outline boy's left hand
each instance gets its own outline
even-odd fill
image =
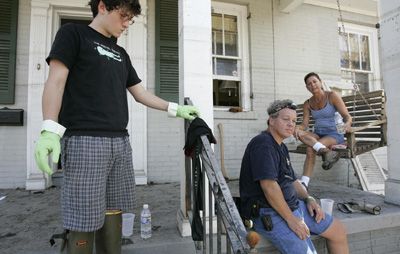
[[[176,116],[179,117],[183,118],[190,121],[194,119],[199,116],[200,116],[200,112],[199,111],[196,107],[187,105],[182,106],[178,105]]]

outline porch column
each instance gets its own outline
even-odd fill
[[[179,64],[180,102],[183,103],[183,97],[189,97],[193,103],[201,111],[201,118],[205,120],[209,127],[213,130],[213,108],[212,85],[211,34],[211,0],[205,0],[198,1],[188,0],[179,0],[179,27],[178,31],[179,35]],[[183,169],[181,172],[181,198],[180,207],[181,211],[178,211],[178,228],[180,229],[182,236],[189,236],[191,233],[186,215],[185,200],[185,173]],[[181,162],[181,168],[184,169],[184,159],[182,155]],[[208,187],[204,196],[208,198]],[[182,134],[182,145],[184,139]],[[182,133],[184,133],[182,124]],[[208,199],[206,203],[208,207]],[[207,207],[204,211],[208,211]]]
[[[47,37],[46,37],[49,33],[48,11],[50,7],[49,2],[37,1],[31,1],[30,37],[29,48],[29,63],[28,86],[28,98],[27,106],[28,110],[27,119],[27,169],[26,190],[41,190],[46,188],[50,183],[48,176],[46,176],[37,168],[34,157],[34,150],[36,141],[39,137],[42,120],[41,99],[47,72],[47,65],[45,61]]]
[[[388,139],[388,163],[389,177],[385,185],[385,198],[386,202],[392,203],[400,205],[400,159],[399,155],[400,147],[400,134],[398,126],[400,126],[400,118],[397,110],[400,108],[400,95],[398,91],[400,76],[400,33],[398,24],[400,21],[400,1],[379,1],[380,13],[381,45],[381,55],[383,79],[387,98],[387,109],[388,127],[387,131]]]

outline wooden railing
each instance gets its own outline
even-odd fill
[[[246,240],[247,232],[234,202],[228,186],[222,173],[220,167],[207,136],[201,136],[196,148],[197,155],[192,158],[186,157],[186,203],[187,215],[192,225],[194,205],[200,201],[196,199],[197,194],[193,192],[199,187],[199,181],[202,185],[202,216],[203,240],[196,243],[198,253],[245,253],[256,252],[256,249],[251,250]],[[200,159],[201,173],[194,171],[193,160]],[[213,220],[216,216],[216,233],[213,229]],[[186,99],[185,104],[192,105],[190,100]],[[203,178],[201,182],[196,179],[197,175]],[[208,186],[208,197],[205,196],[205,191]],[[226,242],[225,246],[223,246],[223,241],[224,237]],[[185,122],[187,128],[189,124],[188,121]],[[208,208],[208,213],[205,212],[207,206]],[[214,214],[213,207],[215,207],[215,216]],[[205,205],[208,199],[208,206]],[[214,200],[215,206],[212,205]]]

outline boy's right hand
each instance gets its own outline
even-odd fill
[[[42,131],[38,141],[35,148],[35,158],[37,165],[41,171],[49,175],[53,175],[53,171],[50,167],[48,163],[48,155],[52,152],[52,160],[55,164],[58,162],[61,150],[60,139],[59,135],[49,131]]]

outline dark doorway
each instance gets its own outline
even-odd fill
[[[92,20],[90,19],[82,19],[66,18],[61,18],[61,26],[62,26],[68,23],[74,23],[78,24],[89,25]]]

